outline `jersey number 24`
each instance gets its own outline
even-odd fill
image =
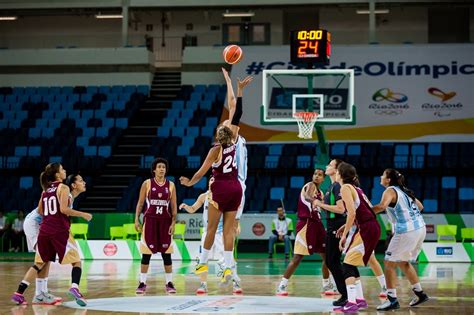
[[[237,166],[237,164],[233,156],[230,155],[225,158],[224,163],[223,172],[224,174],[232,172],[233,168],[236,168]]]

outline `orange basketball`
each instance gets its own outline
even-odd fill
[[[229,64],[235,64],[239,62],[242,59],[243,53],[242,49],[237,45],[228,45],[223,51],[223,57],[225,62]]]

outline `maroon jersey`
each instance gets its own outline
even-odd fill
[[[238,174],[236,158],[236,146],[234,144],[227,146],[222,146],[221,157],[220,161],[212,164],[212,171],[215,181],[224,180],[238,180]]]
[[[40,233],[44,235],[51,235],[59,233],[69,233],[70,225],[70,220],[68,216],[64,214],[60,211],[60,205],[57,193],[58,188],[61,182],[53,182],[47,190],[43,192],[41,196],[41,200],[43,208],[43,220],[40,226]]]
[[[355,189],[358,195],[358,200],[355,200],[356,215],[355,220],[356,224],[359,225],[364,224],[364,223],[372,220],[376,220],[376,217],[374,213],[371,209],[370,203],[361,188],[357,187],[354,186]]]
[[[148,193],[146,198],[146,202],[145,217],[151,217],[161,219],[171,219],[170,206],[171,195],[170,190],[170,182],[166,178],[164,184],[158,184],[154,178],[150,178],[150,189]]]
[[[297,209],[297,216],[302,219],[307,218],[316,219],[320,219],[320,212],[318,211],[313,211],[311,202],[308,202],[305,198],[305,192],[307,188],[308,190],[309,183],[307,183],[302,189],[298,200]],[[318,189],[317,189],[314,197],[315,199],[322,200],[323,196],[320,190]]]

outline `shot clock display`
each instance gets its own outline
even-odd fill
[[[321,65],[328,65],[331,54],[331,47],[330,43],[331,39],[330,33],[326,30],[299,30],[290,32],[290,48],[291,62],[296,64],[299,63],[311,63]]]

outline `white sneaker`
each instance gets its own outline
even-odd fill
[[[279,284],[278,288],[277,286],[276,295],[279,296],[288,296],[287,285]]]
[[[242,287],[241,289],[240,283],[234,280],[233,281],[233,293],[236,294],[242,294],[243,292]]]
[[[196,294],[207,294],[208,290],[207,289],[207,284],[203,283],[201,283],[199,287],[196,291]]]
[[[37,295],[33,298],[32,304],[39,305],[53,305],[57,303],[57,302],[52,295],[47,295],[42,292],[41,294]]]
[[[325,295],[335,295],[339,293],[332,283],[330,283],[325,286],[324,285],[322,290],[324,294]]]

